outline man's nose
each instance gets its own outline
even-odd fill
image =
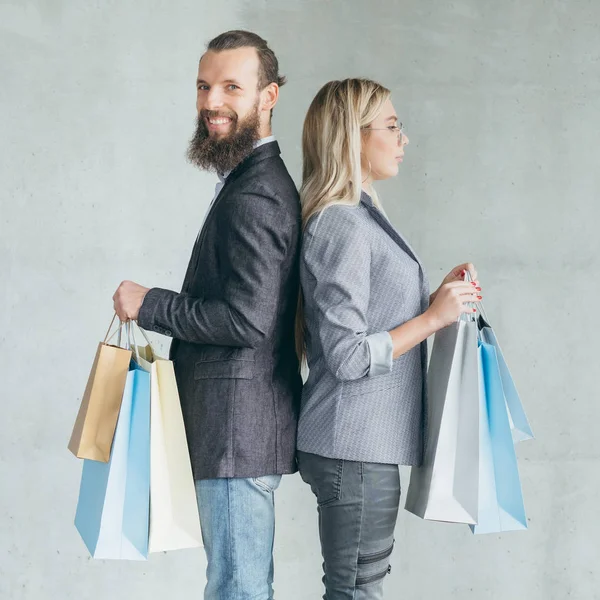
[[[216,88],[211,88],[205,96],[205,100],[202,107],[206,110],[216,110],[220,109],[223,105],[223,97],[221,91]]]

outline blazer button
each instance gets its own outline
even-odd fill
[[[164,334],[168,336],[172,336],[172,331],[168,330],[166,330],[165,329]]]

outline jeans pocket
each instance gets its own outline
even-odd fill
[[[252,478],[253,483],[262,490],[268,493],[273,493],[278,487],[281,481],[281,475],[267,475],[263,476],[257,477]]]
[[[298,461],[300,473],[303,480],[310,485],[311,489],[317,498],[317,505],[320,507],[326,506],[340,499],[342,487],[343,471],[344,459],[332,459],[308,453],[298,452]]]

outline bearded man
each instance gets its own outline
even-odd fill
[[[174,338],[169,357],[174,361],[198,498],[201,525],[208,563],[205,600],[272,599],[273,591],[274,492],[283,475],[295,472],[296,427],[301,388],[299,367],[294,348],[294,322],[299,283],[298,258],[301,224],[299,197],[271,130],[271,116],[285,78],[279,75],[277,59],[263,38],[248,31],[229,31],[212,40],[200,60],[197,79],[197,127],[188,149],[188,159],[202,169],[216,171],[219,178],[214,197],[195,244],[181,293],[159,288],[148,289],[130,281],[122,282],[112,299],[121,321],[136,320],[142,327]]]

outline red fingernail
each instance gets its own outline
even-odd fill
[[[477,297],[480,301],[482,298],[482,296],[477,296]]]
[[[477,285],[476,282],[471,282],[473,286],[476,286]]]
[[[476,290],[477,291],[481,291],[482,288],[481,287],[477,287]]]
[[[476,312],[476,310],[477,309],[473,308],[473,312]]]

